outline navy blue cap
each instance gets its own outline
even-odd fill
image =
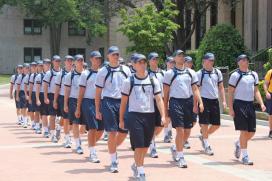
[[[31,62],[30,66],[31,65],[32,66],[36,66],[38,64],[35,62]]]
[[[119,52],[119,48],[116,46],[111,46],[108,50],[108,54],[120,53]]]
[[[137,54],[134,59],[134,61],[133,59],[134,63],[136,63],[142,60],[145,60],[146,62],[146,56],[142,54]]]
[[[123,57],[119,57],[119,63],[124,63],[125,62]]]
[[[246,54],[242,54],[238,56],[236,60],[236,62],[238,62],[243,59],[245,59],[249,60],[249,58]]]
[[[17,64],[17,68],[23,68],[23,65],[19,64],[18,66]]]
[[[133,62],[134,62],[134,60],[138,53],[133,53],[130,58],[130,61]]]
[[[61,61],[61,57],[58,55],[54,55],[52,59],[54,61]]]
[[[152,53],[149,53],[148,58],[148,60],[151,60],[155,58],[159,58],[159,57],[158,53],[154,52],[150,52]]]
[[[192,62],[193,61],[192,57],[188,56],[185,57],[185,62]]]
[[[37,61],[37,65],[43,65],[43,61],[42,60],[38,60],[40,61]]]
[[[70,60],[74,60],[74,57],[70,55],[66,55],[65,58],[65,60],[70,59]]]
[[[77,54],[79,55],[75,55],[75,59],[76,61],[82,59],[84,62],[84,58],[83,55]]]
[[[215,55],[212,53],[206,53],[203,57],[204,60],[210,60],[214,61],[215,59]]]
[[[171,56],[170,56],[166,58],[166,62],[174,62],[174,58]]]
[[[92,58],[97,57],[98,58],[102,58],[102,56],[100,52],[98,51],[92,51],[90,54],[91,59]]]
[[[51,63],[50,59],[46,58],[43,60],[43,64],[47,64],[46,63],[50,64]]]
[[[30,67],[30,64],[29,63],[25,63],[24,62],[23,67]]]
[[[184,55],[184,51],[183,51],[179,49],[177,50],[173,53],[173,57],[177,57],[175,56],[182,54]]]

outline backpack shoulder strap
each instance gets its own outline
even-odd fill
[[[174,73],[174,75],[171,80],[170,83],[169,87],[170,86],[171,86],[173,82],[176,78],[178,74],[177,70],[174,68],[172,69]]]
[[[123,65],[120,65],[120,72],[126,77],[124,78],[128,78],[128,76],[125,72],[123,68]]]
[[[164,72],[160,69],[159,68],[159,72],[164,78]]]
[[[106,65],[105,67],[107,71],[107,73],[105,77],[104,84],[105,86],[106,81],[111,74],[112,73],[111,68],[109,65]]]
[[[72,82],[75,75],[75,72],[73,70],[71,73],[71,84],[72,86]]]
[[[51,73],[50,80],[50,84],[54,75],[52,68],[50,71]]]
[[[243,73],[238,70],[235,72],[238,72],[240,76],[239,77],[235,85],[235,89],[237,87],[243,76]]]
[[[130,84],[129,97],[131,93],[134,86],[135,82],[134,76],[131,76],[130,79]]]
[[[93,71],[91,70],[89,70],[89,73],[86,80],[88,81],[91,76],[93,73]]]
[[[149,75],[149,77],[153,91],[153,95],[155,93],[155,89],[154,91],[155,87],[154,81],[153,77],[150,77]]]
[[[201,69],[201,75],[200,84],[199,84],[201,88],[205,74],[205,70],[203,69]]]

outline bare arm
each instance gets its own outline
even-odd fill
[[[219,85],[219,91],[221,99],[224,109],[226,108],[226,100],[224,86],[222,81]]]
[[[102,116],[100,111],[101,99],[102,88],[96,87],[96,93],[95,100],[96,114],[96,118],[100,120],[102,119]]]
[[[67,112],[68,112],[68,101],[70,94],[71,88],[69,86],[65,86],[65,90],[64,93],[65,91],[64,96],[64,111]]]
[[[120,122],[119,127],[122,129],[124,129],[124,115],[126,111],[126,108],[128,100],[129,97],[125,95],[122,95],[120,109],[120,120],[119,120]]]
[[[13,91],[14,85],[15,84],[11,83],[10,84],[9,94],[11,99],[13,98]]]
[[[46,104],[49,104],[48,94],[48,90],[49,84],[47,82],[43,81],[45,83],[42,84],[44,91],[44,100]]]
[[[39,95],[40,93],[40,88],[41,84],[37,84],[36,87],[37,85],[36,90],[36,103],[39,107],[40,103]]]
[[[19,101],[19,96],[20,88],[20,84],[15,85],[17,86],[16,89],[16,100]]]
[[[75,115],[78,119],[80,116],[81,108],[83,97],[85,93],[86,88],[84,87],[80,87],[77,101],[77,106]]]
[[[200,92],[198,87],[195,83],[193,86],[192,84],[192,89],[195,99],[198,101],[199,105],[199,111],[202,112],[204,111],[204,108],[201,96],[200,97]]]
[[[229,96],[228,100],[229,104],[229,112],[230,116],[234,117],[235,115],[234,114],[233,105],[233,101],[235,88],[231,86],[228,86],[228,92]]]
[[[258,88],[258,86],[255,86],[254,90],[255,94],[255,97],[257,101],[260,105],[263,112],[267,109],[266,108],[263,102],[260,92]]]
[[[164,102],[161,96],[161,94],[157,94],[156,96],[155,94],[155,98],[157,106],[161,115],[161,117],[164,125],[165,123],[165,113]]]
[[[29,83],[29,101],[30,105],[32,101],[32,95],[31,97],[33,90],[33,83]]]
[[[164,98],[163,103],[164,101],[164,106],[165,112],[164,110],[165,117],[169,117],[168,109],[169,107],[169,93],[170,87],[168,85],[164,84],[163,88],[164,94]]]
[[[55,88],[54,98],[53,105],[56,110],[57,108],[57,101],[59,96],[60,90],[60,86],[58,85],[56,85]]]

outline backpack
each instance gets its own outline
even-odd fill
[[[204,70],[206,69],[201,69],[201,75],[200,86],[201,88],[202,84],[205,74],[208,74],[210,76],[211,73],[212,75],[212,72],[208,72]],[[219,84],[219,74],[217,69],[215,68],[214,68],[216,76],[217,74],[218,80],[218,86]]]
[[[156,73],[160,73],[164,78],[164,72],[160,69],[158,69],[158,72],[155,72],[150,69],[148,71],[149,76],[151,73],[155,73],[154,74],[157,79]]]
[[[63,77],[64,79],[65,73],[66,73],[68,72],[64,69],[63,68],[61,75],[60,86],[61,88]]]
[[[71,76],[71,85],[72,87],[72,82],[75,75],[81,75],[81,73],[75,73],[75,71],[72,71]]]
[[[153,90],[153,95],[154,93],[154,87],[155,89],[154,79],[153,78],[149,76],[149,77],[151,84],[135,84],[135,80],[134,76],[131,76],[130,79],[130,84],[129,97],[131,93],[134,86],[142,86],[143,92],[145,92],[143,85],[144,86],[151,85]]]
[[[15,84],[18,77],[18,74],[15,74],[14,83]]]
[[[53,71],[53,69],[50,70],[51,74],[49,81],[49,88],[51,86],[51,82],[54,76],[56,76]]]
[[[106,81],[109,77],[110,75],[111,77],[111,83],[113,78],[113,73],[117,72],[121,72],[125,77],[126,78],[128,78],[128,75],[124,72],[123,67],[123,65],[120,65],[120,69],[117,71],[113,70],[115,71],[111,70],[111,67],[108,65],[104,66],[106,67],[108,73],[107,73],[105,77],[104,84],[105,86]]]
[[[192,80],[192,75],[188,69],[189,68],[185,68],[185,71],[183,72],[178,72],[178,71],[175,67],[172,69],[174,73],[174,75],[171,80],[170,83],[169,87],[170,86],[171,86],[173,82],[177,77],[179,75],[188,74]]]
[[[251,70],[248,72],[243,72],[239,70],[238,70],[234,72],[238,72],[240,76],[239,77],[235,85],[235,89],[236,88],[244,75],[249,75],[253,76],[254,80],[255,83],[256,79],[256,78],[254,74],[253,74]]]

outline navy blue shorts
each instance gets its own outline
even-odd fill
[[[16,101],[16,91],[15,89],[14,96],[15,101],[16,109],[20,109],[19,101]]]
[[[22,109],[26,109],[27,107],[27,102],[24,91],[20,90],[19,95],[19,108]]]
[[[31,96],[32,103],[30,104],[28,104],[28,112],[35,112],[36,103],[37,102],[33,102],[36,101],[36,99],[33,101],[33,99],[35,96],[35,92],[32,92],[32,94],[28,96]]]
[[[128,131],[119,128],[119,114],[121,99],[116,99],[105,97],[104,97],[102,101],[101,111],[102,115],[103,123],[104,121],[105,130],[108,132],[115,132],[117,131],[123,133],[127,133]]]
[[[130,137],[131,146],[134,151],[137,148],[147,148],[149,147],[154,134],[156,119],[155,121],[154,113],[142,113],[130,112],[128,113],[128,117],[127,126],[129,131]]]
[[[161,123],[161,116],[158,108],[155,99],[154,101],[154,110],[155,108],[154,116],[156,123],[155,121],[155,126],[158,127],[163,127],[163,125]]]
[[[220,110],[219,103],[218,99],[212,99],[202,98],[204,107],[204,111],[201,113],[199,113],[199,124],[208,124],[219,126],[221,124],[220,121]]]
[[[172,125],[174,128],[178,127],[182,127],[186,129],[189,129],[193,127],[193,104],[191,100],[191,98],[185,99],[174,98],[170,98],[169,105],[169,113],[172,123]]]
[[[256,132],[256,115],[254,106],[253,102],[238,100],[234,100],[233,106],[234,114],[235,114],[234,119],[235,130],[245,131],[252,132]]]
[[[40,108],[40,114],[43,116],[48,116],[49,114],[49,105],[47,104],[45,104],[44,99],[44,93],[42,92],[40,92],[39,97],[41,103]]]
[[[271,99],[266,99],[266,110],[267,112],[271,117],[272,113],[272,97]],[[270,92],[271,98],[272,96],[272,95]]]
[[[81,118],[76,118],[75,115],[76,110],[77,106],[77,99],[75,98],[69,98],[69,111],[68,116],[69,114],[69,120],[74,124],[76,124],[85,125],[82,118],[82,114],[80,117]]]
[[[60,95],[59,94],[58,101],[58,109],[60,113],[60,116],[64,119],[69,119],[69,117],[68,112],[67,114],[64,110],[64,96]]]
[[[86,123],[86,128],[87,130],[91,129],[95,129],[100,131],[104,130],[103,120],[98,120],[96,119],[95,104],[95,100],[93,99],[84,98],[82,102],[81,111],[83,121]]]
[[[34,112],[39,112],[40,110],[36,103],[36,93],[34,92],[33,91],[31,95],[32,105]]]
[[[58,108],[57,111],[53,106],[54,98],[54,94],[53,93],[49,93],[48,95],[49,103],[49,115],[54,116],[61,116],[61,114]]]

